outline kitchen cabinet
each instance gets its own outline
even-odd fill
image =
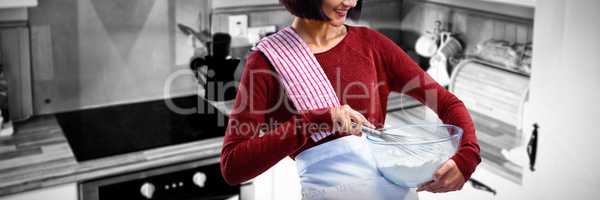
[[[429,1],[443,3],[457,5],[463,5],[469,7],[471,6],[476,7],[480,7],[486,4],[487,3],[492,3],[510,5],[524,7],[535,7],[535,4],[536,0],[474,0],[476,1],[470,0],[427,0]]]
[[[594,9],[600,7],[600,2],[592,0],[578,1],[558,0],[554,1],[537,1],[536,6],[533,47],[533,60],[529,102],[526,108],[524,123],[531,133],[534,122],[539,125],[535,171],[528,170],[524,175],[522,185],[506,183],[502,184],[499,179],[495,184],[498,191],[497,199],[591,199],[600,194],[596,188],[600,186],[600,182],[595,175],[600,163],[596,160],[600,155],[594,148],[600,138],[595,132],[595,120],[600,112],[600,108],[597,104],[600,94],[591,90],[600,85],[600,80],[597,76],[600,72],[600,66],[595,62],[589,62],[600,50],[599,46],[589,44],[599,44],[600,26],[589,22],[593,19],[598,19],[600,14]]]
[[[509,4],[521,6],[530,7],[535,7],[535,4],[536,0],[483,0],[481,1],[486,1],[493,2]]]
[[[38,5],[38,0],[0,0],[0,9],[9,8],[14,8],[29,7],[33,7]]]
[[[600,84],[600,66],[594,59],[600,51],[600,38],[600,24],[591,21],[600,18],[596,8],[600,8],[600,2],[595,0],[570,1],[566,0],[557,0],[553,1],[537,1],[533,47],[533,68],[530,86],[529,116],[524,123],[530,125],[536,122],[539,126],[537,157],[534,171],[524,177],[523,186],[506,193],[503,199],[515,199],[515,197],[527,197],[527,199],[595,199],[600,193],[597,188],[600,184],[597,175],[600,164],[597,160],[600,156],[600,152],[596,149],[600,137],[597,133],[597,117],[600,113],[600,107],[597,103],[600,95],[597,91]]]
[[[215,8],[234,7],[254,6],[259,5],[264,5],[279,4],[279,0],[247,0],[243,1],[233,0],[217,0],[212,2],[212,7]]]
[[[596,36],[600,35],[600,26],[591,22],[591,20],[600,18],[600,14],[596,10],[600,5],[600,1],[588,0],[576,1],[558,0],[554,1],[536,1],[533,43],[533,59],[529,98],[528,102],[525,106],[525,114],[523,119],[525,138],[529,142],[536,123],[537,127],[537,150],[532,167],[524,169],[522,182],[518,184],[491,173],[480,164],[473,177],[496,190],[497,194],[493,199],[595,199],[600,193],[597,189],[600,184],[596,174],[600,164],[597,160],[600,154],[596,149],[600,137],[596,132],[597,117],[600,113],[600,107],[597,103],[600,95],[597,91],[600,84],[600,66],[593,60],[600,51],[600,39]],[[462,191],[443,194],[422,194],[423,199],[491,199],[489,198],[474,198],[475,192],[466,189]],[[530,160],[526,155],[527,148],[513,153],[522,154],[521,165],[530,166]]]
[[[301,187],[299,177],[297,173],[295,161],[288,157],[279,162],[268,170],[257,177],[253,181],[254,191],[254,199],[267,200],[277,200],[281,199],[292,200],[301,200]]]
[[[0,200],[46,200],[50,199],[71,200],[76,200],[78,199],[77,183],[70,183],[68,184],[60,185],[31,191],[12,195],[1,197],[0,196]]]
[[[9,23],[19,21],[25,21],[28,19],[27,14],[27,8],[10,8],[6,9],[0,9],[0,22],[5,22]]]
[[[427,1],[437,3],[465,8],[468,8],[482,11],[487,12],[495,13],[527,19],[533,19],[533,12],[535,5],[535,0],[425,0]]]
[[[301,200],[301,189],[300,180],[298,175],[295,161],[288,157],[279,162],[273,169],[273,185],[272,189],[273,195],[273,200],[285,199],[288,200]]]
[[[0,64],[7,82],[8,92],[8,111],[12,120],[22,120],[30,117],[33,113],[31,75],[30,50],[29,29],[23,24],[19,24],[9,27],[0,28]]]

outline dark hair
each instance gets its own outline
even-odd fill
[[[321,7],[323,0],[279,0],[280,3],[285,6],[286,9],[293,15],[302,18],[317,20],[328,21],[329,19],[322,11]],[[348,17],[353,20],[358,20],[360,17],[362,5],[362,0],[358,0],[358,1],[355,7],[349,10]]]

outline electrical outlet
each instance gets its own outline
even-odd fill
[[[268,26],[252,27],[248,28],[247,34],[248,40],[251,44],[255,44],[263,37],[268,33],[275,32],[276,30],[276,26],[275,26],[271,25],[273,26]]]
[[[233,37],[241,37],[245,38],[247,37],[248,27],[248,16],[246,15],[233,15],[228,17],[229,30],[229,34]]]

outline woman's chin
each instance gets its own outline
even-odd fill
[[[330,21],[330,23],[331,25],[336,27],[343,26],[345,24],[345,20],[334,20]]]

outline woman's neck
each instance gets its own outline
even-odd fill
[[[305,41],[305,42],[311,46],[327,46],[330,42],[334,41],[339,38],[345,36],[347,30],[344,25],[339,26],[335,26],[327,22],[323,21],[304,19],[296,17],[293,22],[292,26]]]

